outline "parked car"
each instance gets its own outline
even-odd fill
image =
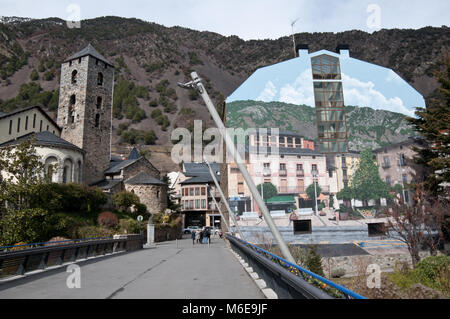
[[[188,226],[188,227],[183,229],[183,233],[186,234],[190,234],[193,232],[191,231],[196,231],[200,228],[197,226]]]

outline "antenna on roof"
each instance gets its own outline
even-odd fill
[[[295,23],[301,18],[298,18],[291,23],[292,33],[293,44],[294,52],[294,57],[297,57],[296,45],[295,40],[294,31],[294,27]]]

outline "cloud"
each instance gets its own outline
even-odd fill
[[[266,84],[265,88],[260,94],[257,99],[258,101],[269,102],[273,101],[275,96],[277,93],[277,89],[271,80]]]
[[[300,105],[304,104],[310,106],[315,106],[314,99],[313,83],[312,76],[312,72],[311,68],[308,68],[296,79],[294,83],[288,84],[281,88],[279,101],[289,103]]]
[[[354,105],[362,107],[370,107],[374,109],[381,109],[404,114],[410,116],[414,116],[414,112],[406,107],[403,102],[399,97],[387,98],[380,92],[376,90],[373,82],[363,82],[357,79],[342,73],[344,100],[346,105]]]

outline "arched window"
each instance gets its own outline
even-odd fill
[[[72,76],[71,80],[72,84],[73,84],[77,83],[77,70],[75,70],[72,72]]]
[[[70,98],[69,115],[69,123],[71,124],[75,122],[75,109],[76,97],[74,93]]]
[[[100,115],[101,114],[96,114],[95,119],[95,127],[99,127]]]
[[[99,71],[97,81],[98,85],[103,85],[103,74],[100,72]]]
[[[67,158],[64,162],[63,171],[63,183],[69,183],[73,181],[72,175],[73,173],[73,165],[72,160],[68,159]]]
[[[97,109],[100,109],[102,105],[102,97],[97,97],[97,104],[96,102]]]
[[[57,177],[58,161],[56,157],[52,156],[49,156],[45,161],[45,173],[52,183],[56,183],[57,181]]]
[[[83,175],[82,164],[80,160],[79,160],[77,165],[78,169],[77,173],[78,173],[77,181],[78,183],[82,183],[82,173]]]

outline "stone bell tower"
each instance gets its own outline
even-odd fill
[[[110,161],[112,122],[112,108],[114,77],[114,66],[109,62],[89,44],[86,48],[68,58],[61,66],[61,73],[57,122],[62,129],[61,138],[79,147],[85,151],[83,170],[83,183],[89,185],[97,182],[105,178],[103,173],[109,166]]]

